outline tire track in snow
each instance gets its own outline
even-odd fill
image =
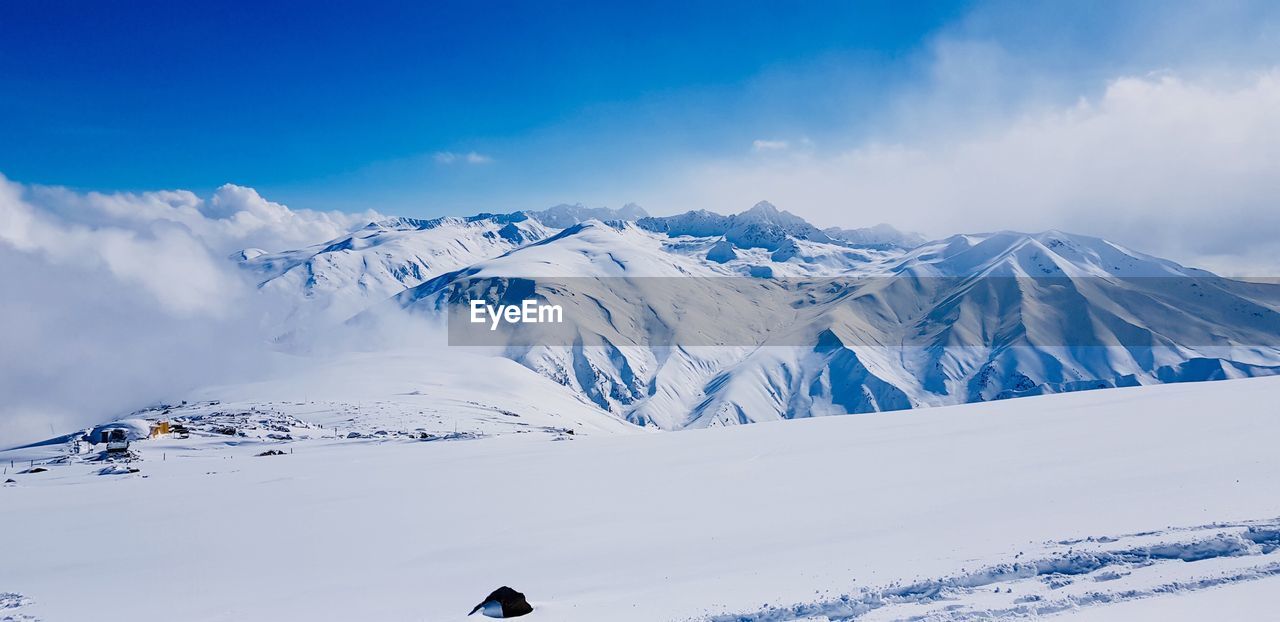
[[[37,619],[18,611],[25,606],[29,605],[33,602],[22,594],[14,592],[0,592],[0,622],[37,622]]]
[[[847,621],[860,619],[961,620],[1023,617],[1053,614],[1082,608],[1200,590],[1223,585],[1280,576],[1280,518],[1270,520],[1211,524],[1192,527],[1046,543],[1034,558],[1000,563],[953,575],[869,588],[834,598],[785,606],[768,606],[752,612],[713,615],[701,618],[707,622],[781,622],[803,620]]]

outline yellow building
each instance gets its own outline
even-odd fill
[[[150,438],[153,438],[170,433],[170,423],[166,420],[153,422],[150,429]]]

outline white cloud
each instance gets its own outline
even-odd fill
[[[490,156],[473,151],[465,153],[458,153],[446,151],[433,153],[433,159],[437,164],[448,165],[456,163],[474,164],[476,165],[492,163],[494,159]]]
[[[161,191],[138,193],[79,193],[60,187],[31,186],[24,189],[26,200],[33,206],[70,223],[94,227],[146,228],[156,223],[168,223],[186,228],[214,252],[224,254],[249,246],[278,251],[333,238],[383,216],[371,210],[355,213],[296,210],[264,199],[252,188],[225,184],[206,200],[188,191]]]
[[[752,142],[752,150],[755,152],[780,151],[788,149],[790,145],[788,141],[782,140],[773,140],[757,139]]]
[[[999,229],[1039,230],[1053,228],[1105,236],[1147,251],[1233,273],[1268,268],[1275,273],[1280,252],[1280,208],[1280,70],[1257,73],[1231,83],[1158,75],[1122,77],[1111,81],[1100,95],[1058,108],[1038,106],[968,131],[957,129],[908,142],[867,143],[835,154],[794,153],[780,160],[731,159],[702,163],[671,187],[682,203],[735,211],[765,196],[783,207],[826,224],[855,225],[885,221],[937,235]]]
[[[326,241],[379,216],[372,212],[357,215],[296,210],[265,200],[250,188],[225,185],[207,200],[185,191],[104,194],[19,184],[0,177],[0,280],[6,287],[0,305],[0,447],[48,435],[50,423],[58,430],[101,420],[191,388],[254,373],[269,360],[264,320],[270,313],[272,300],[256,290],[253,281],[226,257],[233,250],[251,245],[276,251]]]
[[[40,210],[23,199],[21,186],[0,178],[0,241],[19,251],[36,254],[50,264],[80,268],[86,271],[102,270],[123,284],[142,289],[159,305],[176,314],[218,314],[227,300],[236,293],[238,282],[221,264],[226,260],[214,255],[190,229],[169,221],[156,219],[140,228],[101,226],[92,226],[63,220]]]

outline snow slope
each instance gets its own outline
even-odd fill
[[[277,355],[263,376],[252,382],[211,387],[163,397],[157,405],[121,417],[127,421],[167,419],[201,432],[230,428],[239,433],[236,442],[271,442],[275,435],[288,435],[297,440],[343,437],[383,440],[391,438],[475,439],[504,434],[530,434],[548,436],[637,433],[641,430],[605,412],[572,391],[509,360],[430,344],[410,348],[328,353],[324,356]],[[10,461],[47,461],[70,453],[84,458],[93,448],[80,442],[82,431],[5,452]]]
[[[460,620],[487,592],[506,583],[527,594],[537,610],[525,620],[587,621],[745,620],[895,619],[915,614],[937,619],[1095,614],[1107,619],[1167,619],[1164,614],[1223,596],[1245,620],[1274,617],[1280,526],[1280,420],[1273,409],[1280,379],[1260,378],[1096,391],[922,410],[660,434],[599,435],[556,442],[546,435],[511,435],[466,442],[314,438],[285,441],[199,437],[136,442],[138,473],[98,476],[101,466],[79,460],[54,465],[0,488],[0,533],[8,534],[0,567],[1,614],[55,620],[113,617],[134,620]],[[285,455],[257,457],[265,448],[279,448]]]
[[[245,384],[206,388],[183,397],[194,404],[216,401],[218,405],[174,409],[174,414],[268,408],[325,427],[374,435],[378,430],[425,432],[431,434],[459,433],[478,436],[517,432],[573,430],[579,434],[633,433],[637,429],[613,417],[566,388],[506,359],[438,348],[351,353],[325,358],[295,358],[274,377]]]

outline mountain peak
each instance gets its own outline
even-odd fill
[[[751,208],[737,215],[736,219],[741,222],[760,222],[783,225],[791,225],[805,222],[804,220],[788,212],[780,210],[769,201],[760,201]]]
[[[760,201],[750,209],[735,216],[735,220],[740,223],[763,223],[797,231],[802,229],[808,231],[817,231],[814,227],[803,218],[778,208],[768,201]]]
[[[917,261],[929,265],[940,274],[966,276],[995,274],[1134,277],[1177,276],[1213,276],[1208,272],[1186,267],[1174,262],[1127,249],[1101,238],[1053,230],[1037,233],[1004,230],[979,234],[959,234],[920,246],[904,256],[908,263]]]
[[[649,214],[643,207],[636,203],[626,203],[617,212],[620,218],[627,220],[637,220],[640,218],[647,217]]]

